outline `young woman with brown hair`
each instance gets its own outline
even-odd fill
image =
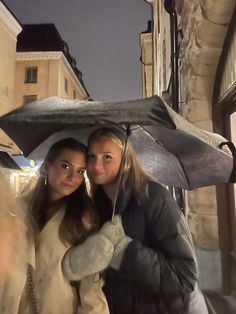
[[[61,261],[65,253],[70,247],[81,243],[98,228],[98,217],[93,203],[88,195],[85,182],[86,158],[87,150],[85,146],[74,139],[68,138],[53,144],[40,168],[40,176],[34,189],[21,197],[20,200],[25,209],[25,214],[32,223],[32,228],[28,229],[28,252],[27,261],[28,265],[26,282],[17,313],[27,314],[31,313],[46,314],[50,313],[61,314],[80,314],[84,313],[99,314],[109,314],[107,303],[102,290],[103,282],[99,275],[88,276],[82,279],[79,284],[71,283],[64,278],[61,269]],[[19,284],[16,277],[16,288]],[[0,313],[16,313],[4,311]]]

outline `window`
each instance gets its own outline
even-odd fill
[[[64,87],[66,92],[68,93],[68,81],[65,77],[65,82]]]
[[[218,214],[219,232],[221,247],[222,262],[223,288],[226,291],[233,292],[236,286],[236,209],[236,184],[224,184],[216,186],[217,192],[217,202]],[[215,130],[229,140],[235,144],[236,142],[236,105],[235,100],[236,90],[236,86],[234,83],[216,103],[224,110],[216,110],[217,106],[213,106],[213,115],[215,118]],[[221,87],[225,87],[222,83],[228,83],[226,75],[222,75]],[[220,88],[217,89],[219,92]]]
[[[73,90],[73,99],[76,99],[76,92],[77,91]]]
[[[25,70],[25,83],[37,83],[38,68],[36,67],[26,67]]]
[[[37,95],[26,95],[24,96],[23,97],[23,105],[25,105],[36,100],[37,100]]]

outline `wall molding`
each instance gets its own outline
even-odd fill
[[[0,22],[5,28],[11,36],[12,37],[16,40],[17,35],[21,32],[22,28],[20,24],[11,13],[5,6],[1,1],[0,4]]]

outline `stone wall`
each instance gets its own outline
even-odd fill
[[[212,99],[216,72],[230,21],[236,4],[236,0],[176,0],[175,2],[178,18],[178,23],[180,47],[179,69],[180,91],[180,113],[188,120],[198,127],[209,131],[213,131],[212,111]],[[200,271],[200,284],[205,289],[220,290],[222,285],[221,251],[219,238],[217,204],[216,193],[216,188],[214,187],[207,187],[188,192],[185,197],[187,206],[188,219],[196,247]],[[145,0],[153,5],[153,23],[154,27],[153,36],[153,78],[154,93],[162,97],[170,88],[170,23],[169,16],[164,8],[164,0]]]
[[[181,111],[184,117],[199,127],[209,131],[213,131],[212,114],[212,99],[214,86],[215,76],[224,41],[235,5],[235,0],[194,0],[190,1],[177,1],[178,13],[180,17],[180,22],[179,27],[182,31],[183,36],[180,49],[181,103]],[[209,289],[220,289],[221,273],[221,269],[220,258],[217,208],[215,187],[207,187],[188,192],[189,214],[188,216],[195,243],[197,248],[201,272],[201,276],[204,280],[203,287]],[[213,276],[213,272],[217,283],[215,286],[213,281],[209,279]],[[208,262],[206,268],[206,259]]]
[[[218,0],[194,0],[190,1],[177,1],[177,6],[180,17],[180,22],[179,26],[182,30],[183,37],[181,42],[180,55],[181,94],[182,112],[186,119],[187,119],[199,127],[209,131],[213,131],[212,122],[212,99],[215,76],[224,41],[235,4],[235,0],[228,0],[224,1]],[[211,187],[189,192],[189,201],[190,211],[189,216],[192,226],[193,232],[197,245],[203,248],[212,250],[218,248],[218,234],[215,190]]]

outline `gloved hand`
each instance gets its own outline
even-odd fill
[[[114,247],[114,252],[110,265],[112,268],[119,269],[122,261],[124,252],[128,245],[132,240],[132,239],[125,234],[122,223],[121,216],[119,215],[115,215],[112,221],[109,221],[104,224],[98,232],[98,234],[99,234],[110,240]]]
[[[128,245],[132,239],[125,235],[120,215],[115,215],[112,221],[106,222],[96,234],[91,236],[78,246],[69,250],[65,255],[62,261],[62,267],[63,273],[66,279],[71,281],[75,280],[79,280],[85,276],[99,272],[105,269],[110,265],[112,268],[119,269],[120,267],[124,252]]]
[[[105,237],[97,233],[89,237],[81,244],[67,251],[62,261],[62,270],[64,275],[67,280],[72,281],[77,281],[86,276],[92,274],[99,272],[107,268],[111,261],[114,251],[112,243]]]

